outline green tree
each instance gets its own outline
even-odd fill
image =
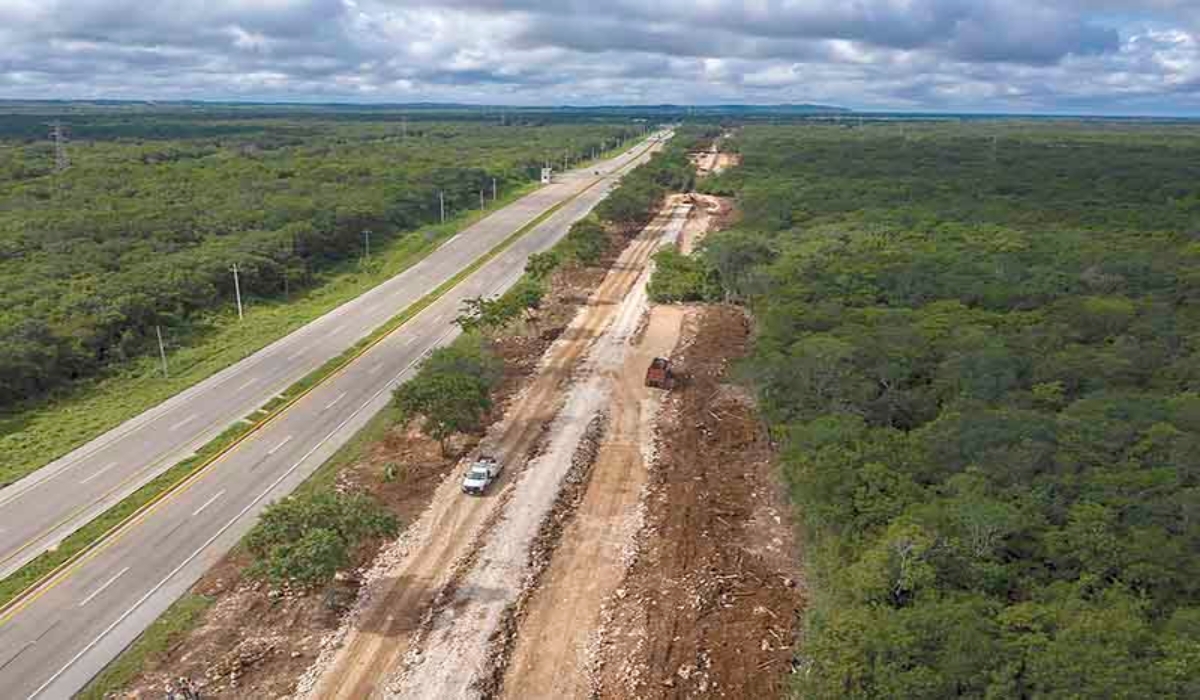
[[[350,553],[364,538],[394,535],[399,527],[395,518],[372,499],[364,495],[318,492],[283,499],[267,508],[245,540],[246,547],[255,558],[251,572],[278,582],[289,581],[305,585],[318,585],[328,582],[338,570],[345,568],[350,562]]]
[[[424,416],[426,431],[439,442],[444,453],[447,438],[456,433],[477,430],[483,416],[491,406],[490,392],[500,377],[498,362],[484,347],[481,338],[468,334],[448,347],[437,350],[422,364],[417,374],[395,391],[394,401],[405,416]]]
[[[702,259],[682,255],[674,249],[666,249],[654,255],[655,270],[648,286],[648,292],[652,300],[660,303],[710,301],[719,299],[722,293],[713,273]]]

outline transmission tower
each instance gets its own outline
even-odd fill
[[[65,129],[60,121],[51,122],[51,136],[55,145],[55,164],[54,171],[57,173],[62,172],[69,168],[70,164],[70,160],[66,148],[67,138]]]

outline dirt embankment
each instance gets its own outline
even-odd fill
[[[672,195],[669,201],[685,202],[694,205],[691,213],[681,233],[678,243],[679,252],[685,255],[691,255],[709,233],[721,231],[732,225],[737,218],[733,198],[696,193],[689,193],[685,195]]]
[[[689,220],[660,215],[637,240],[616,239],[605,268],[559,273],[538,320],[494,343],[506,366],[505,397],[489,420],[488,447],[509,465],[499,486],[484,498],[464,498],[458,491],[454,461],[441,457],[437,444],[409,427],[396,426],[339,477],[339,488],[365,489],[379,497],[409,525],[400,540],[382,548],[374,542],[355,555],[363,567],[322,595],[270,589],[242,576],[243,561],[228,558],[197,587],[219,598],[202,626],[158,661],[139,682],[136,695],[158,698],[165,680],[181,675],[205,679],[204,697],[278,697],[295,692],[321,698],[502,696],[516,698],[778,697],[789,671],[803,597],[789,508],[777,479],[772,448],[746,394],[726,382],[728,365],[747,352],[749,320],[737,307],[652,307],[647,317],[643,272],[669,225],[685,251],[732,216],[728,201],[696,195]],[[648,389],[641,382],[651,357],[671,355],[682,378],[671,393]],[[389,462],[402,467],[394,483],[382,479]],[[467,452],[475,440],[458,440],[453,448]]]
[[[382,553],[358,606],[301,684],[301,694],[324,698],[364,698],[398,692],[436,698],[440,688],[458,688],[483,674],[484,658],[478,653],[481,637],[496,628],[503,610],[521,584],[529,544],[541,517],[535,515],[554,501],[562,460],[533,464],[542,452],[574,450],[566,435],[586,428],[599,388],[586,386],[591,380],[573,376],[586,354],[601,370],[608,365],[593,350],[594,343],[608,344],[620,338],[605,329],[626,327],[635,304],[628,303],[631,290],[642,289],[643,270],[668,227],[679,224],[672,212],[656,218],[641,236],[626,247],[587,304],[545,354],[536,375],[485,438],[489,450],[510,466],[494,491],[485,498],[464,498],[451,479],[441,485],[427,510],[398,543]],[[446,634],[452,624],[459,633]],[[581,420],[570,420],[577,409]]]
[[[799,616],[804,600],[789,507],[773,462],[773,449],[748,395],[725,381],[729,365],[746,352],[751,328],[741,308],[715,305],[690,316],[683,347],[675,356],[684,379],[660,412],[655,460],[645,501],[646,524],[638,540],[636,558],[620,588],[606,605],[596,695],[602,698],[779,697],[790,669]]]
[[[689,158],[696,170],[697,176],[701,178],[720,173],[724,171],[738,166],[741,162],[741,154],[722,151],[720,145],[721,139],[713,141],[707,149],[689,154]]]
[[[199,685],[205,698],[271,698],[288,696],[322,651],[322,640],[337,630],[342,619],[356,598],[364,575],[384,543],[371,541],[354,554],[355,569],[324,592],[310,592],[270,586],[246,576],[247,556],[236,551],[217,564],[192,590],[216,600],[199,625],[165,652],[148,659],[144,672],[130,685],[125,697],[160,699],[167,684],[182,676]],[[455,455],[471,449],[479,438],[460,435],[451,440],[451,456],[442,455],[439,445],[411,425],[394,425],[378,440],[365,448],[363,457],[338,474],[338,489],[366,491],[382,501],[405,525],[418,520],[459,460]],[[565,330],[578,311],[598,287],[628,241],[615,233],[605,257],[595,266],[564,269],[554,275],[534,323],[521,323],[492,340],[492,347],[504,361],[505,378],[494,397],[496,407],[485,420],[485,427],[495,424],[538,369],[546,350]],[[383,476],[388,464],[396,465],[396,478],[389,482]]]
[[[677,307],[655,307],[635,343],[630,347],[620,370],[609,375],[612,391],[608,400],[609,427],[601,442],[587,488],[552,557],[551,563],[524,613],[503,686],[505,696],[513,698],[549,698],[588,697],[593,687],[589,672],[594,668],[595,643],[603,601],[615,590],[625,572],[628,552],[643,519],[638,500],[646,481],[647,448],[652,444],[654,419],[663,393],[644,386],[644,374],[653,357],[671,355],[680,335],[684,309]]]

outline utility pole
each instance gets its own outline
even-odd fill
[[[497,180],[494,176],[492,179],[492,199],[494,203],[497,199]]]
[[[67,137],[62,122],[57,120],[51,123],[51,136],[54,142],[55,148],[55,161],[54,172],[61,173],[70,167],[70,160],[66,148]]]
[[[163,339],[160,326],[156,324],[156,332],[160,354],[162,370],[164,378],[169,378],[169,375]]]
[[[440,218],[440,222],[444,224],[446,216],[445,211],[444,192],[439,189],[439,202]]]
[[[482,213],[486,209],[484,189],[481,188],[479,192],[480,208]]]
[[[244,320],[243,306],[240,291],[240,286],[237,263],[233,263],[232,268],[233,276],[235,287],[235,294],[239,321]]]
[[[364,262],[369,264],[370,254],[370,236],[371,232],[368,228],[363,231],[364,239]]]

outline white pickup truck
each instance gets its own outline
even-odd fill
[[[462,492],[470,495],[483,495],[488,487],[500,474],[503,466],[494,457],[487,455],[480,455],[475,462],[471,464],[466,473],[462,482]]]

